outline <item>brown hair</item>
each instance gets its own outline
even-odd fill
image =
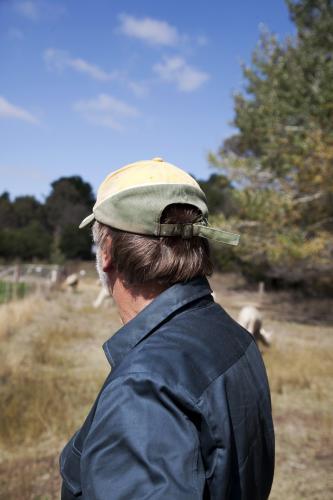
[[[159,237],[135,234],[112,228],[96,221],[93,226],[93,237],[96,245],[103,247],[108,236],[112,238],[111,257],[118,272],[121,273],[127,285],[136,285],[150,282],[156,282],[162,285],[170,286],[177,282],[187,281],[198,276],[211,276],[213,269],[210,254],[209,242],[205,239],[197,236],[189,239],[183,239],[179,236]],[[196,207],[186,204],[172,204],[165,208],[161,217],[161,223],[194,223],[202,219],[202,214]]]

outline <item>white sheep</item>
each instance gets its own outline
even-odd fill
[[[79,282],[79,277],[77,273],[73,273],[68,276],[67,277],[65,280],[65,284],[66,288],[72,292],[75,292],[77,289]]]
[[[262,327],[263,322],[262,315],[256,307],[252,306],[245,306],[240,311],[238,319],[238,323],[252,334],[256,341],[262,343],[266,346],[270,346],[272,341],[272,332],[267,331]]]

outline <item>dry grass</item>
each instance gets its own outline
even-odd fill
[[[277,500],[284,498],[291,500],[309,499],[314,500],[324,499],[333,497],[333,481],[330,473],[333,457],[333,349],[333,330],[326,326],[315,328],[309,325],[298,325],[280,322],[284,332],[276,338],[275,345],[265,353],[264,358],[270,380],[276,435],[276,472],[270,500]]]
[[[0,309],[0,354],[4,361],[0,367],[1,424],[0,431],[0,500],[56,500],[59,496],[58,454],[66,440],[82,422],[109,368],[99,346],[119,327],[115,310],[111,305],[96,312],[91,305],[97,291],[94,283],[81,287],[81,292],[71,295],[56,293],[48,298],[31,297]],[[274,345],[263,354],[270,381],[276,434],[276,472],[270,500],[322,500],[333,497],[333,486],[330,473],[333,457],[333,414],[333,331],[324,317],[314,326],[306,322],[307,303],[301,304],[298,316],[303,322],[290,322],[292,301],[280,302],[280,296],[270,295],[264,305],[268,329],[274,330]],[[240,307],[245,303],[257,300],[257,294],[233,289],[218,281],[214,287],[221,302],[233,315],[237,315]],[[314,318],[315,312],[309,310],[309,317]]]
[[[333,352],[321,346],[315,346],[310,348],[306,346],[298,347],[287,346],[286,348],[281,348],[274,346],[264,354],[264,357],[267,368],[270,381],[271,390],[279,394],[288,393],[288,391],[300,391],[306,389],[311,390],[318,400],[322,401],[326,395],[326,390],[330,384],[330,379],[333,375]]]
[[[20,444],[28,444],[45,434],[51,434],[60,438],[70,434],[79,423],[79,416],[83,418],[93,399],[97,386],[105,376],[106,364],[99,369],[91,370],[92,366],[85,369],[85,355],[80,351],[86,346],[86,354],[89,353],[89,345],[94,342],[94,329],[87,329],[87,322],[79,320],[82,308],[72,309],[77,297],[63,296],[58,295],[53,298],[59,301],[58,308],[49,300],[32,297],[19,303],[8,306],[11,313],[15,312],[15,316],[7,315],[9,324],[14,319],[14,327],[10,336],[4,336],[1,348],[2,352],[11,344],[13,355],[7,353],[7,362],[0,370],[0,393],[2,402],[1,415],[0,441],[6,448]],[[90,309],[84,306],[85,317]],[[4,330],[8,331],[11,327],[4,324]],[[83,365],[77,369],[82,359]]]
[[[14,334],[21,327],[27,324],[31,321],[39,307],[39,302],[44,300],[38,296],[37,300],[35,295],[31,295],[20,301],[7,304],[0,305],[0,341]]]
[[[15,367],[2,372],[2,382],[0,388],[0,393],[3,404],[1,415],[0,441],[7,447],[23,444],[29,445],[44,434],[52,435],[61,438],[65,435],[69,435],[78,423],[78,413],[83,419],[92,400],[98,379],[102,380],[104,372],[91,374],[86,371],[77,371],[66,348],[73,342],[82,341],[90,338],[91,333],[68,325],[59,327],[52,325],[40,335],[31,340],[29,357],[21,364],[19,369]],[[74,407],[75,411],[70,410]]]
[[[0,356],[4,361],[0,367],[0,395],[2,403],[0,409],[0,499],[12,500],[30,500],[58,498],[59,487],[58,454],[64,443],[83,421],[109,368],[100,346],[119,325],[114,311],[95,311],[90,305],[96,292],[94,288],[83,293],[69,294],[57,292],[46,297],[32,296],[17,303],[9,304],[6,311],[2,311],[2,334],[0,338]]]

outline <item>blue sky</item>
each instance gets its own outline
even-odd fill
[[[33,194],[41,199],[50,191],[50,182],[61,176],[80,175],[96,189],[108,172],[132,161],[160,156],[200,178],[207,178],[211,172],[207,159],[207,152],[216,150],[224,138],[232,133],[233,104],[232,93],[242,88],[241,61],[248,62],[259,35],[261,25],[265,25],[282,38],[294,32],[284,0],[182,0],[155,1],[149,0],[62,0],[0,0],[0,192],[7,190],[13,195]]]

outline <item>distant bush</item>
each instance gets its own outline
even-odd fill
[[[40,259],[60,263],[67,259],[91,259],[92,240],[89,231],[79,231],[78,226],[81,221],[91,210],[94,200],[94,196],[90,184],[84,181],[78,176],[63,177],[53,182],[51,192],[43,204],[31,196],[20,196],[12,200],[6,191],[0,197],[0,258],[6,260],[19,259],[25,261]]]

